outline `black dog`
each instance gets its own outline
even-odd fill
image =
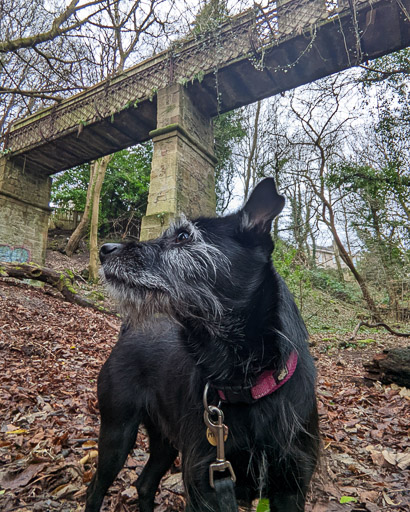
[[[219,218],[200,218],[192,222],[182,219],[156,240],[142,243],[106,244],[101,249],[100,255],[107,284],[124,308],[127,320],[123,326],[118,342],[101,371],[98,382],[98,395],[101,417],[98,469],[88,489],[86,512],[98,511],[107,490],[122,467],[135,442],[139,425],[145,425],[150,441],[150,457],[136,484],[141,512],[153,512],[155,494],[161,478],[172,464],[179,450],[189,512],[231,510],[228,505],[221,504],[230,491],[220,495],[211,487],[209,466],[216,460],[216,448],[207,441],[203,399],[205,385],[209,385],[204,401],[215,405],[207,410],[215,434],[220,430],[222,414],[229,431],[224,448],[219,437],[218,450],[223,448],[236,476],[236,496],[248,503],[259,497],[269,498],[271,511],[293,512],[303,510],[307,490],[316,462],[318,450],[318,422],[314,388],[315,370],[307,345],[307,332],[290,292],[273,267],[271,260],[273,245],[270,233],[272,220],[283,210],[284,198],[277,194],[274,180],[267,178],[258,185],[245,205],[238,213]],[[231,481],[230,467],[226,463],[227,472],[210,471],[216,481]]]

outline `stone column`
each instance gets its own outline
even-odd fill
[[[173,218],[182,213],[192,218],[202,215],[215,215],[216,200],[215,193],[214,168],[216,161],[213,152],[213,132],[211,118],[203,114],[195,105],[186,88],[177,83],[158,91],[157,102],[157,129],[150,132],[154,145],[147,213],[142,220],[141,233],[141,241],[159,236]]]
[[[49,214],[50,214],[49,202],[51,186],[51,180],[49,176],[33,172],[17,166],[4,156],[0,160],[0,261],[14,262],[25,262],[29,261],[44,265],[45,257]]]

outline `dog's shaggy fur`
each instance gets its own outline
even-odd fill
[[[318,447],[317,413],[314,388],[315,370],[307,345],[307,332],[290,292],[273,267],[271,260],[273,245],[270,233],[272,220],[283,209],[284,199],[277,192],[273,179],[265,179],[257,186],[246,204],[238,213],[219,218],[202,218],[192,221],[182,218],[159,238],[145,243],[107,244],[101,249],[104,276],[110,290],[123,306],[126,317],[118,342],[101,371],[98,382],[98,394],[101,417],[98,469],[88,489],[86,512],[99,511],[104,496],[134,445],[139,425],[144,424],[150,437],[150,458],[137,482],[140,512],[153,512],[156,488],[179,451],[182,457],[182,468],[187,497],[187,509],[191,512],[219,511],[218,499],[209,484],[208,465],[215,460],[216,451],[206,440],[202,396],[206,382],[211,384],[210,402],[218,403],[216,390],[234,386],[250,387],[264,370],[282,370],[291,353],[297,351],[298,363],[294,374],[279,390],[252,403],[223,403],[222,407],[229,430],[225,453],[237,476],[236,491],[238,497],[248,503],[259,496],[269,498],[271,511],[290,512],[303,510],[307,490],[316,462]]]

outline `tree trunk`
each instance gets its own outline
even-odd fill
[[[96,161],[91,163],[90,170],[90,178],[86,197],[86,201],[83,215],[77,227],[72,234],[64,250],[65,254],[71,257],[77,249],[80,242],[82,238],[86,235],[89,224],[90,218],[91,194],[92,193]]]
[[[344,262],[348,267],[352,273],[360,287],[363,297],[368,307],[372,314],[373,319],[378,322],[381,320],[377,307],[372,298],[368,289],[365,281],[362,276],[357,270],[352,259],[346,250],[339,237],[335,227],[332,222],[333,226],[332,233],[341,257]]]
[[[274,167],[275,181],[278,188],[279,188],[279,186],[280,180],[279,182],[281,168],[279,160],[276,153],[275,154],[275,163]],[[275,217],[273,224],[273,232],[272,236],[275,243],[278,241],[279,235],[279,217]]]
[[[80,296],[75,290],[73,286],[72,278],[63,272],[58,272],[52,269],[31,264],[23,263],[0,263],[0,277],[10,277],[18,279],[29,279],[43,282],[57,289],[63,296],[66,301],[85,307],[90,307],[98,311],[113,313],[106,310],[102,307]]]
[[[342,282],[344,282],[344,276],[342,267],[340,259],[339,252],[338,248],[334,240],[332,244],[335,257],[335,261],[336,263],[339,280]]]
[[[101,191],[107,167],[112,157],[111,155],[106,155],[95,162],[93,185],[91,193],[91,204],[90,237],[89,242],[90,249],[89,272],[89,280],[92,282],[98,282],[98,277],[99,262],[98,253],[98,233],[99,213],[100,199]]]
[[[389,252],[391,255],[391,246],[389,249],[384,241],[381,232],[378,209],[376,204],[370,198],[369,200],[373,226],[376,236],[377,243],[376,248],[379,254],[380,261],[383,268],[385,280],[385,285],[389,298],[389,303],[396,320],[399,318],[399,304],[394,285],[390,279],[391,272],[390,271]]]
[[[375,381],[379,381],[384,384],[396,383],[400,386],[410,388],[410,345],[408,347],[386,350],[381,354],[375,355],[372,361],[363,365],[367,371],[365,378],[366,380]]]
[[[258,139],[259,118],[260,114],[261,106],[261,101],[258,101],[256,111],[254,125],[254,131],[253,135],[251,148],[247,163],[247,166],[245,180],[244,196],[245,201],[247,200],[249,193],[251,183],[252,171],[252,165],[257,145]]]
[[[331,231],[340,256],[351,272],[359,285],[364,299],[368,307],[372,314],[372,318],[379,323],[381,320],[377,307],[371,296],[366,283],[361,274],[357,270],[351,257],[344,246],[338,235],[337,228],[336,229],[334,214],[332,206],[326,198],[322,192],[321,197],[323,204],[323,208],[326,209],[329,215],[328,221],[323,213],[323,220],[328,226]]]
[[[310,258],[310,262],[311,268],[316,268],[317,266],[316,261],[316,257],[317,247],[316,240],[313,233],[312,228],[310,231],[310,236],[312,243],[312,249]]]

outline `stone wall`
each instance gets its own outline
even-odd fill
[[[40,175],[18,167],[4,157],[0,161],[0,261],[32,261],[40,264],[44,264],[47,236],[48,219],[50,212],[49,203],[51,184],[51,180],[48,176]]]

